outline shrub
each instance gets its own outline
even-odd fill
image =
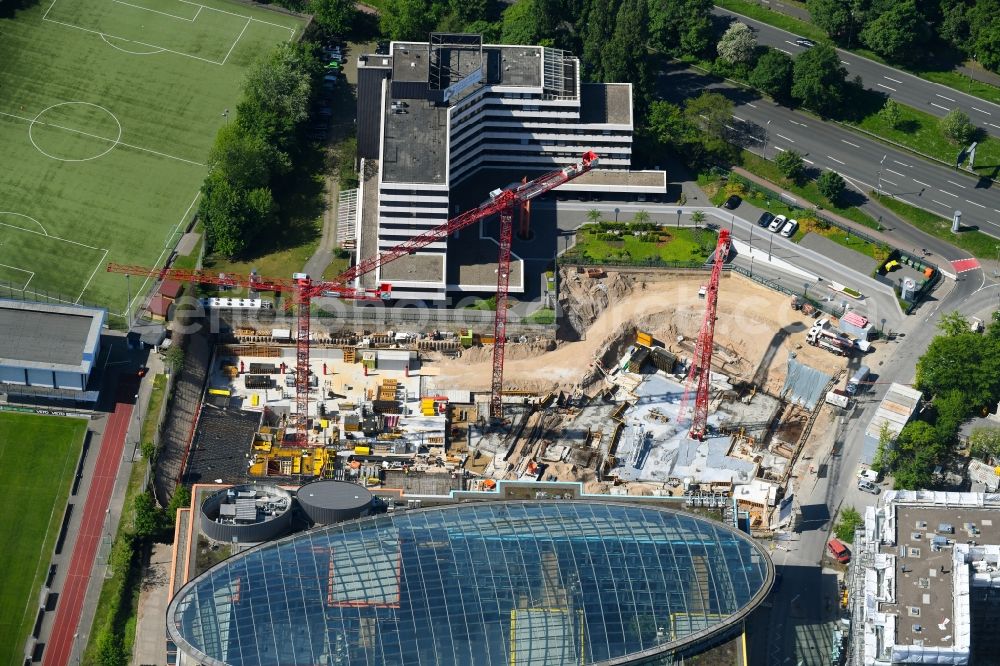
[[[939,126],[943,134],[952,141],[959,144],[966,144],[971,141],[976,131],[968,115],[956,108],[951,110],[948,114],[939,121]]]

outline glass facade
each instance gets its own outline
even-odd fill
[[[738,621],[764,598],[774,577],[767,553],[747,536],[723,524],[670,510],[606,502],[476,502],[388,514],[323,528],[260,546],[223,562],[186,585],[169,604],[167,629],[180,650],[197,663],[247,665],[549,666],[640,661],[709,639]]]

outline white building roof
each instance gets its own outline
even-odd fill
[[[866,430],[866,435],[877,438],[880,436],[883,424],[887,424],[890,434],[895,438],[917,410],[919,406],[922,395],[920,391],[901,384],[892,383]]]

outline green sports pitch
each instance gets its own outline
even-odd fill
[[[118,317],[124,312],[127,292],[124,276],[105,273],[107,262],[163,265],[195,211],[207,155],[216,133],[239,98],[241,81],[248,64],[275,44],[299,38],[305,20],[248,4],[218,0],[44,0],[0,22],[0,207],[0,297],[44,298],[103,306]],[[131,286],[132,308],[143,294],[143,283],[133,279]]]
[[[0,666],[22,663],[24,646],[34,624],[38,596],[48,571],[48,566],[57,538],[87,427],[86,420],[5,412],[0,412],[0,486],[8,497],[16,499],[16,510],[0,511],[0,557],[7,565],[0,569]]]

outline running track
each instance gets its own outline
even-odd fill
[[[71,559],[69,571],[58,598],[58,605],[49,640],[43,654],[43,666],[66,666],[69,662],[74,641],[73,636],[77,631],[88,583],[102,534],[102,529],[122,457],[126,435],[131,416],[137,385],[135,377],[127,377],[119,382],[114,410],[110,415],[102,440]]]

